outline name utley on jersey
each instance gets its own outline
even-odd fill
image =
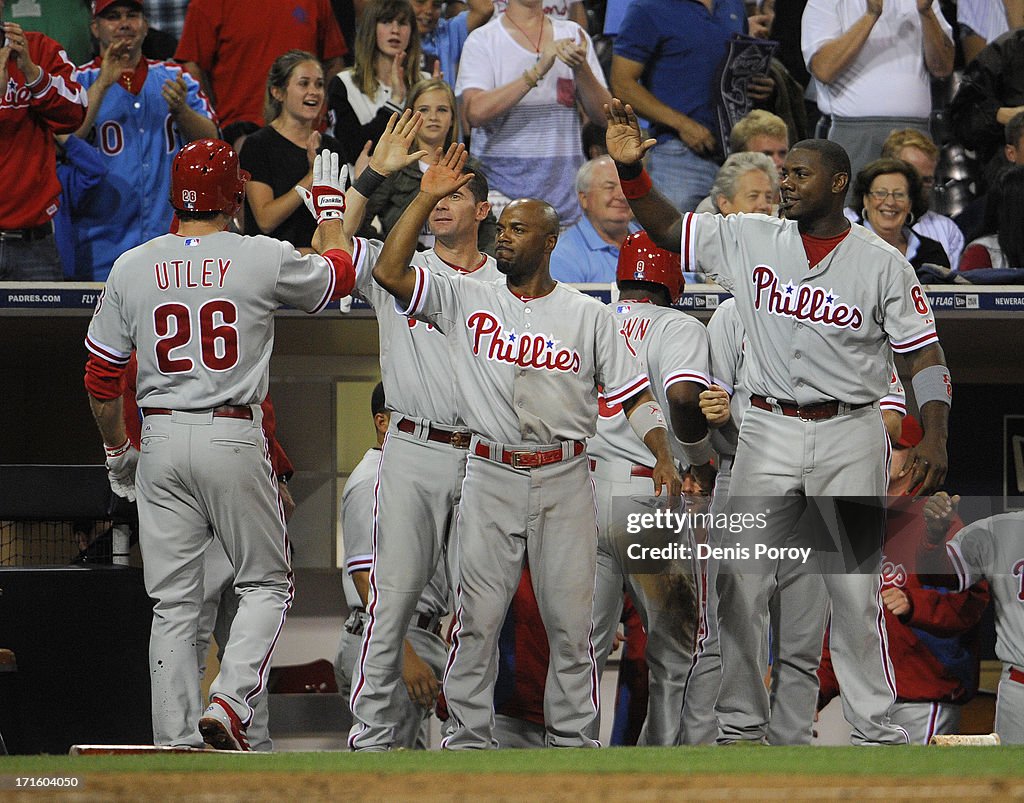
[[[137,395],[139,406],[164,407],[176,410],[203,410],[226,404],[239,405],[261,403],[268,390],[268,369],[274,341],[273,311],[284,303],[312,313],[324,308],[335,290],[335,273],[328,261],[319,255],[301,256],[290,244],[264,236],[246,237],[225,231],[198,237],[163,235],[127,252],[115,261],[89,327],[86,344],[91,353],[113,364],[125,364],[133,348],[137,351],[138,367]]]
[[[649,386],[649,381],[622,342],[614,316],[605,305],[560,282],[544,297],[522,300],[509,290],[505,281],[479,282],[469,277],[417,269],[417,283],[407,314],[434,324],[451,339],[462,416],[469,428],[486,439],[512,445],[542,445],[567,440],[586,440],[594,435],[597,416],[597,387],[601,384],[609,404],[621,403]]]
[[[910,264],[898,251],[861,226],[854,224],[848,234],[816,267],[809,269],[797,222],[756,214],[718,215],[689,213],[683,216],[681,251],[684,271],[703,270],[735,295],[749,347],[746,364],[747,389],[756,394],[808,404],[831,400],[854,404],[871,403],[887,395],[891,374],[888,368],[890,352],[908,353],[938,341],[932,311]]]
[[[372,279],[372,270],[384,245],[380,241],[357,238],[354,242],[354,261],[356,272],[356,293],[375,310],[378,321],[382,380],[388,405],[394,411],[426,419],[439,425],[456,426],[464,424],[458,408],[450,345],[443,333],[430,324],[407,317],[397,309],[393,296]],[[410,263],[436,273],[463,274],[479,281],[503,280],[493,257],[486,256],[483,265],[469,274],[443,260],[432,250],[414,254]]]
[[[621,337],[628,351],[637,358],[651,382],[651,390],[668,418],[668,389],[677,382],[690,381],[708,388],[710,381],[710,365],[708,339],[704,325],[690,315],[675,309],[637,301],[627,301],[611,305]],[[609,406],[602,396],[596,437],[588,445],[588,454],[596,459],[615,460],[628,460],[632,463],[651,466],[654,458],[633,430],[619,405]],[[675,457],[684,463],[688,462],[670,428],[670,441]]]

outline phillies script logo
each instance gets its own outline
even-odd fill
[[[500,321],[490,312],[476,311],[467,318],[467,327],[473,332],[473,352],[477,355],[484,354],[487,359],[525,367],[579,373],[582,359],[576,351],[565,348],[556,348],[557,342],[542,333],[525,332],[520,334],[513,332],[505,333]]]
[[[904,587],[907,580],[907,574],[905,568],[902,563],[898,564],[886,560],[881,567],[881,582],[883,586],[887,586]]]
[[[771,314],[842,328],[860,329],[863,322],[863,315],[857,306],[837,303],[837,297],[832,291],[810,285],[794,286],[791,282],[780,288],[778,276],[770,266],[759,265],[753,270],[752,279],[755,288],[754,307],[759,310],[763,307]]]

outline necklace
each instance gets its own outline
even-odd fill
[[[540,29],[536,44],[534,44],[525,30],[519,25],[506,13],[504,18],[515,27],[520,32],[521,32],[533,49],[536,55],[536,60],[539,61],[541,47],[541,43],[544,34],[546,17],[542,17]]]

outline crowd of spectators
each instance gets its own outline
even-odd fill
[[[606,3],[529,0],[288,0],[84,0],[13,3],[0,1],[5,20],[0,72],[7,93],[0,101],[0,132],[10,148],[0,170],[7,191],[0,205],[0,280],[104,280],[117,256],[173,225],[167,197],[168,164],[185,142],[219,134],[242,146],[242,162],[253,173],[239,229],[281,238],[305,250],[313,233],[294,188],[309,187],[311,159],[325,147],[340,150],[357,176],[391,114],[409,106],[428,118],[413,148],[428,151],[461,138],[490,184],[491,213],[481,229],[480,246],[490,251],[494,218],[511,198],[526,196],[547,199],[559,213],[564,238],[552,257],[553,274],[562,280],[608,282],[622,241],[635,227],[603,150],[603,105],[614,95],[633,105],[658,143],[649,156],[649,173],[681,210],[711,211],[731,202],[714,180],[729,153],[757,152],[770,156],[780,174],[789,145],[815,131],[844,145],[853,163],[848,214],[901,250],[929,282],[948,278],[952,269],[1019,268],[1006,228],[1017,186],[1000,175],[1024,158],[1024,0],[694,0],[610,0]],[[370,201],[362,235],[384,237],[416,192],[425,161],[391,176]],[[971,177],[972,197],[956,209],[943,206],[945,147],[966,148],[985,168]],[[726,55],[743,41],[764,41],[772,56],[765,70],[741,76]],[[727,132],[715,107],[736,93],[749,114]],[[765,180],[747,172],[730,191],[762,192]],[[433,235],[424,230],[420,245],[430,247]]]

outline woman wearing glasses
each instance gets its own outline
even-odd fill
[[[916,210],[919,215],[925,210],[915,209],[921,196],[920,179],[915,169],[904,161],[892,158],[882,158],[869,163],[858,173],[854,185],[853,197],[860,208],[853,207],[859,216],[857,220],[902,253],[918,273],[926,263],[951,268],[949,257],[939,242],[918,234],[912,230]]]

